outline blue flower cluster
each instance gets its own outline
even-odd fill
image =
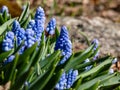
[[[99,45],[99,41],[96,39],[94,39],[91,44],[95,44],[94,49],[95,51],[97,49]]]
[[[21,25],[19,23],[16,19],[13,23],[12,31],[13,31],[16,37],[16,40],[18,47],[26,37],[25,36],[25,30],[19,26]]]
[[[0,13],[2,13],[2,14],[6,11],[8,17],[9,15],[9,11],[7,6],[2,6],[1,11],[0,9]]]
[[[72,52],[72,45],[70,40],[69,37],[67,29],[64,25],[63,27],[62,25],[60,35],[57,40],[55,46],[55,50],[62,50],[62,54],[63,58],[60,62],[60,64],[66,63],[64,62],[71,56]]]
[[[63,27],[62,25],[60,35],[57,40],[55,46],[55,50],[62,50],[62,55],[63,57],[59,64],[62,64],[66,62],[66,59],[67,61],[70,56],[71,56],[72,52],[72,45],[70,40],[69,37],[67,29],[64,25]],[[58,83],[57,83],[55,88],[58,90],[68,89],[72,86],[75,81],[76,78],[78,74],[78,70],[73,70],[72,68],[69,72],[68,70],[68,73],[63,73]]]
[[[34,35],[35,35],[34,31],[31,29],[26,29],[26,31],[25,36],[26,34],[25,45],[28,49],[29,48],[35,43],[35,39]]]
[[[25,30],[22,28],[21,27],[18,21],[16,20],[14,21],[12,27],[12,32],[10,32],[14,34],[12,35],[10,35],[8,36],[9,33],[7,34],[5,40],[3,42],[3,47],[4,45],[3,50],[6,51],[11,50],[13,48],[14,44],[13,40],[15,39],[11,40],[13,41],[9,40],[12,39],[12,36],[15,35],[16,42],[17,46],[21,45],[22,41],[26,42],[25,43],[22,48],[21,48],[19,53],[22,54],[25,48],[28,48],[32,46],[36,41],[40,42],[40,40],[42,33],[44,30],[45,17],[44,10],[40,7],[38,7],[36,11],[35,18],[35,20],[31,20],[28,25],[26,30]]]
[[[33,25],[33,26],[32,30],[33,29],[35,33],[35,38],[38,43],[39,44],[41,40],[42,33],[44,30],[45,18],[45,14],[43,8],[39,7],[38,7],[35,14],[35,24],[33,20],[31,26]]]
[[[14,48],[14,33],[10,31],[8,32],[7,33],[4,40],[3,39],[2,47],[3,51],[8,51]]]
[[[74,70],[72,69],[67,73],[63,73],[59,81],[56,85],[55,89],[60,90],[67,89],[71,88],[71,87],[75,81],[78,74],[78,70]]]
[[[16,56],[12,55],[8,57],[7,60],[4,61],[3,65],[5,65],[11,62],[12,62],[15,57]]]
[[[99,44],[99,41],[96,39],[94,39],[91,44],[95,44],[95,45],[93,49],[94,51],[98,48]],[[99,55],[99,50],[93,58],[93,60],[96,60],[97,59]]]
[[[35,20],[30,20],[28,26],[27,24],[27,28],[29,28],[33,29],[33,28],[35,24]]]
[[[43,8],[39,7],[38,7],[35,14],[35,21],[40,21],[44,26],[45,22],[45,14]]]
[[[25,34],[26,34],[25,30],[22,28],[21,27],[18,21],[16,19],[13,23],[12,28],[12,30],[15,35],[16,41],[16,45],[19,46],[21,45],[22,41],[24,41],[26,38]],[[19,50],[19,54],[22,54],[25,48],[25,46],[24,46]]]
[[[77,76],[78,76],[78,70],[75,70],[71,69],[67,74],[66,76],[67,80],[66,89],[68,89],[72,86],[75,81]]]
[[[51,20],[50,20],[46,29],[46,32],[50,35],[56,34],[55,33],[56,21],[56,19],[55,18],[51,18]]]
[[[66,73],[63,73],[58,83],[56,84],[55,89],[60,90],[62,90],[66,88],[66,84],[67,80],[66,77]]]
[[[26,48],[30,48],[35,42],[39,42],[40,44],[40,40],[42,33],[44,30],[45,17],[44,10],[40,7],[38,7],[36,11],[35,18],[35,20],[31,20],[27,26],[27,29],[25,30],[22,28],[21,27],[18,21],[16,20],[14,21],[12,27],[12,31],[7,32],[7,33],[4,40],[3,41],[2,46],[3,46],[2,50],[3,48],[3,51],[8,51],[12,49],[13,47],[14,49],[14,43],[16,42],[17,47],[20,46],[23,41],[24,41],[24,43],[20,50],[19,49],[19,54],[22,54]],[[5,11],[8,12],[7,6],[6,8],[5,6],[3,7],[1,12]],[[13,58],[8,59],[10,58],[8,58],[4,63],[12,61]],[[10,57],[12,57],[11,55]]]

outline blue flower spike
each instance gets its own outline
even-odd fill
[[[95,50],[98,48],[99,44],[99,43],[98,39],[94,39],[91,44],[95,44],[94,49]]]
[[[5,65],[13,61],[15,57],[16,56],[12,55],[8,57],[7,60],[4,61],[3,65]]]
[[[0,9],[0,13],[4,14],[2,13],[6,12],[7,14],[8,17],[9,15],[9,11],[7,6],[2,6],[1,11]]]
[[[10,31],[9,32],[8,31],[4,40],[3,39],[2,47],[3,51],[8,51],[14,48],[14,33]]]
[[[78,76],[78,70],[75,70],[71,69],[68,73],[66,77],[67,79],[66,89],[72,88],[71,87],[75,81],[77,76]]]
[[[12,31],[16,34],[18,34],[18,30],[21,28],[19,23],[16,19],[13,23],[12,27]]]
[[[33,28],[35,24],[35,20],[30,20],[29,25],[28,23],[27,28]]]
[[[76,78],[78,75],[78,70],[75,70],[71,69],[71,71],[70,69],[68,73],[63,73],[59,81],[56,85],[55,89],[59,90],[70,89],[74,82],[75,82]]]
[[[68,31],[66,27],[64,26],[62,26],[61,29],[60,35],[57,40],[55,46],[55,50],[61,50],[62,52],[63,59],[60,61],[60,64],[66,63],[65,62],[72,54],[72,44],[69,38]]]
[[[29,48],[35,43],[35,39],[34,34],[35,34],[33,30],[31,29],[26,29],[26,33],[25,36],[26,34],[25,45],[28,49]]]
[[[62,90],[66,88],[67,81],[66,77],[66,73],[63,73],[59,81],[56,85],[55,88],[58,90]]]
[[[42,22],[44,25],[45,21],[45,15],[44,11],[42,7],[38,7],[35,14],[35,21],[38,20]]]
[[[46,32],[50,35],[56,34],[55,33],[56,21],[56,19],[55,18],[51,18],[51,20],[50,20],[46,29]]]
[[[42,33],[44,30],[45,18],[45,14],[43,8],[39,7],[38,7],[35,14],[35,24],[33,28],[33,29],[35,33],[35,38],[38,43],[39,44],[40,44]]]
[[[95,44],[95,46],[93,48],[93,52],[96,51],[99,45],[99,43],[98,39],[94,39],[91,44]],[[93,58],[93,60],[96,60],[98,58],[100,51],[98,50],[96,54]]]

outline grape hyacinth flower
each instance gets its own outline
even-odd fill
[[[20,46],[23,40],[24,41],[26,39],[25,32],[26,31],[22,28],[21,27],[18,21],[16,19],[13,23],[12,27],[12,31],[13,31],[16,37],[16,42],[17,46]],[[25,48],[25,46],[22,46],[19,51],[19,54],[22,54]]]
[[[58,83],[56,84],[55,89],[60,90],[62,90],[66,88],[67,81],[66,77],[66,73],[63,73]]]
[[[62,25],[60,35],[57,40],[55,46],[55,50],[62,50],[62,54],[63,58],[60,62],[59,64],[61,64],[65,63],[66,60],[71,56],[72,52],[72,45],[70,40],[69,37],[67,29],[64,25],[63,27]],[[69,89],[73,84],[78,74],[78,71],[76,70],[72,70],[72,69],[67,73],[69,74],[63,73],[62,75],[58,83],[57,83],[55,88],[58,90]]]
[[[42,33],[44,30],[45,18],[45,14],[43,8],[39,7],[38,7],[35,14],[35,23],[33,29],[35,33],[35,38],[38,43],[38,46],[40,44]]]
[[[85,67],[85,71],[89,71],[92,67],[92,65]],[[89,58],[88,60],[87,58],[84,63],[90,62]]]
[[[12,62],[15,57],[16,56],[12,55],[8,57],[7,60],[6,59],[3,63],[3,65],[9,64],[8,63]]]
[[[22,42],[24,39],[25,41],[26,36],[25,38],[25,30],[23,28],[19,28],[16,34],[17,45],[19,46]]]
[[[12,27],[12,31],[13,31],[15,35],[19,33],[19,29],[21,28],[19,23],[16,19],[13,23]]]
[[[99,42],[97,39],[94,39],[91,44],[95,44],[94,49],[95,50],[98,48]]]
[[[29,48],[35,43],[35,39],[34,35],[35,35],[34,31],[31,29],[26,29],[25,35],[26,35],[25,43],[25,47],[28,48]]]
[[[66,89],[70,89],[74,82],[75,82],[76,78],[78,75],[78,70],[75,70],[71,69],[71,71],[70,69],[68,73],[63,73],[58,83],[56,84],[55,89],[60,90]]]
[[[69,71],[66,76],[67,80],[66,89],[72,88],[71,87],[75,81],[77,76],[78,76],[78,70],[74,70],[73,69],[69,70]]]
[[[113,74],[114,72],[114,71],[111,67],[109,70],[109,74]]]
[[[95,46],[93,48],[93,52],[96,51],[99,45],[99,41],[96,39],[94,39],[91,44],[95,44]],[[93,58],[93,60],[96,60],[98,58],[99,54],[100,51],[98,50],[96,54]]]
[[[56,19],[55,18],[51,18],[50,23],[49,21],[48,25],[46,29],[46,31],[49,35],[53,35],[55,32],[56,23]]]
[[[0,13],[2,13],[2,14],[6,11],[8,17],[9,15],[9,11],[7,6],[2,6],[1,11],[0,9]]]
[[[35,38],[37,42],[40,42],[41,40],[42,32],[44,31],[44,27],[42,23],[39,21],[35,21],[35,24],[33,28],[35,34]]]
[[[117,58],[114,58],[112,62],[112,64],[114,64],[118,61]]]
[[[14,45],[14,33],[10,31],[8,32],[7,33],[4,40],[3,39],[2,47],[3,51],[8,51],[12,49],[13,49]]]
[[[97,59],[99,55],[99,50],[93,58],[93,60],[96,60]]]
[[[28,23],[27,28],[33,28],[35,24],[35,20],[30,20],[29,25]]]
[[[69,37],[67,29],[64,25],[63,27],[62,25],[60,35],[57,40],[55,46],[55,50],[62,50],[62,54],[63,58],[60,62],[60,64],[66,63],[64,62],[71,56],[72,52],[72,45],[70,40]]]
[[[42,7],[38,7],[35,14],[35,21],[37,20],[42,21],[40,22],[44,24],[45,22],[45,15],[44,11]]]

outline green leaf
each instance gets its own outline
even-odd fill
[[[99,84],[100,84],[100,80],[99,80],[89,88],[84,90],[90,90],[88,89],[94,90],[98,90]]]
[[[20,23],[21,27],[26,28],[27,28],[28,23],[30,20],[30,16],[26,17],[28,18],[24,18],[26,19],[24,20]]]
[[[31,64],[29,64],[29,56],[24,59],[25,61],[22,65],[21,63],[21,67],[20,65],[18,71],[21,71],[19,72],[18,73],[17,77],[19,78],[21,76],[29,70]]]
[[[30,55],[33,53],[34,55],[33,51],[34,53],[34,50],[36,50],[37,43],[34,44],[34,45],[26,50],[25,51],[21,56],[20,55],[19,62],[20,66],[19,66],[18,70],[22,72],[18,72],[18,78],[28,71],[32,63],[32,61],[30,61]],[[20,64],[21,63],[23,64]]]
[[[54,74],[47,84],[43,90],[47,90],[49,87],[49,90],[53,90],[55,87],[55,86],[58,82],[64,70],[62,69],[58,71],[58,72]]]
[[[111,75],[107,74],[105,75],[103,75],[93,79],[84,83],[79,86],[78,90],[90,89],[90,87],[94,85],[94,84],[100,80],[101,81],[107,80],[112,77],[116,75],[114,74]]]
[[[108,55],[107,56],[100,58],[96,60],[85,63],[81,64],[75,66],[75,69],[79,69],[84,68],[87,66],[93,65],[95,63],[100,63],[104,61],[109,58],[111,57]]]
[[[65,69],[67,71],[72,68],[73,68],[77,65],[78,65],[88,58],[92,53],[93,45],[91,46],[86,50],[82,53],[81,54],[81,55],[72,59],[66,64]]]
[[[3,62],[4,58],[5,59],[12,54],[14,50],[9,50],[11,51],[4,52],[0,54],[0,62]]]
[[[89,40],[87,36],[86,36],[84,32],[80,31],[79,31],[82,36],[84,37],[87,42],[88,45],[90,46],[91,45]]]
[[[106,66],[106,65],[111,64],[112,60],[113,59],[109,59],[103,62],[99,65],[86,72],[81,73],[78,77],[78,78],[81,77],[85,78],[86,77],[90,75],[94,75],[99,72],[102,71],[100,70]]]
[[[83,78],[81,77],[76,81],[75,82],[72,86],[73,89],[78,90],[79,86],[81,85],[82,81]]]
[[[3,31],[4,33],[7,28],[7,26],[8,26],[13,23],[13,21],[16,19],[14,18],[12,19],[11,19],[6,22],[2,25],[0,27],[0,35],[2,35]]]
[[[29,3],[27,3],[26,7],[19,18],[19,20],[17,20],[21,23],[24,19],[25,21],[25,18],[27,18],[29,10]]]
[[[13,66],[11,68],[11,72],[9,77],[9,81],[12,81],[13,80],[13,76],[14,76],[17,64],[19,56],[17,53],[15,56],[15,59],[13,61]]]
[[[34,82],[33,80],[33,84],[32,82],[29,88],[31,90],[43,90],[43,89],[48,82],[52,76],[54,72],[56,65],[54,64],[52,65],[51,66],[51,67],[48,71],[41,75],[40,74]]]
[[[1,13],[0,16],[0,24],[2,25],[4,23],[4,19]]]
[[[20,90],[21,89],[25,82],[26,80],[27,82],[27,77],[31,75],[33,73],[34,69],[34,67],[30,67],[32,68],[29,68],[29,70],[23,74],[20,78],[16,79],[16,80],[14,84],[11,88],[11,90]]]
[[[45,68],[44,69],[50,66],[53,61],[57,58],[58,58],[59,54],[60,56],[60,51],[59,50],[55,52],[54,53],[47,57],[43,60],[40,62],[40,63],[41,68]]]
[[[4,22],[6,22],[8,17],[7,15],[7,12],[5,10],[3,14]]]
[[[106,89],[109,88],[113,87],[115,85],[120,85],[120,76],[116,76],[112,77],[110,79],[106,80],[105,80],[102,82],[101,82],[99,87],[100,89],[103,88],[105,89],[106,87]]]
[[[24,62],[25,62],[25,59],[33,53],[33,52],[36,48],[38,44],[37,41],[33,46],[25,50],[23,53],[20,57],[19,63]]]

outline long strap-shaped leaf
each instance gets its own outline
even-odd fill
[[[118,75],[113,77],[108,80],[104,80],[104,82],[101,82],[99,88],[100,89],[105,88],[103,89],[107,88],[105,89],[108,90],[106,89],[110,87],[110,89],[113,85],[120,86],[120,76]]]
[[[92,74],[98,73],[98,71],[102,69],[102,67],[103,69],[105,65],[111,64],[112,60],[113,59],[109,59],[103,62],[99,65],[90,70],[79,75],[77,78],[82,77],[84,78]]]
[[[86,59],[92,54],[93,45],[91,46],[86,50],[82,53],[81,52],[81,56],[80,54],[79,56],[72,59],[66,64],[65,69],[67,71],[72,68],[73,68],[77,65],[78,65]]]
[[[29,3],[27,3],[26,7],[22,13],[19,19],[20,24],[21,23],[23,19],[24,21],[27,16],[28,16],[29,8]]]
[[[47,71],[42,75],[41,75],[30,85],[29,90],[43,90],[43,89],[52,76],[54,72],[56,65],[53,64],[49,70]]]
[[[54,90],[55,86],[58,82],[59,81],[62,74],[64,70],[62,69],[60,70],[54,74],[47,84],[44,88],[43,90],[47,90],[49,87],[49,90]]]
[[[2,25],[0,27],[0,35],[2,35],[3,31],[4,33],[7,28],[7,26],[8,26],[13,23],[13,21],[16,19],[14,18],[12,19],[11,19],[6,22]]]
[[[13,53],[13,50],[9,50],[11,51],[1,53],[0,56],[0,62],[1,62],[6,58]]]
[[[50,66],[51,63],[57,58],[58,58],[59,54],[60,56],[60,51],[57,51],[55,52],[49,56],[45,58],[45,59],[40,62],[40,63],[41,68],[45,68],[44,69],[49,66]]]
[[[92,86],[97,82],[100,80],[101,81],[107,80],[116,75],[114,74],[111,75],[107,74],[105,75],[103,75],[91,80],[84,83],[80,85],[79,86],[78,90],[81,90],[88,89]]]

